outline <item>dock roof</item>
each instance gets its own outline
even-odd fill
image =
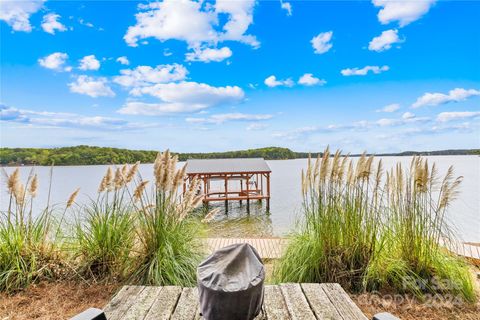
[[[266,162],[263,158],[231,158],[229,159],[191,159],[187,160],[187,174],[204,174],[237,173],[250,173],[271,172],[271,170]]]

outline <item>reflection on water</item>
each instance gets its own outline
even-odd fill
[[[228,211],[225,210],[225,206],[223,202],[219,202],[217,203],[211,202],[208,209],[213,209],[217,208],[220,210],[213,220],[208,223],[208,231],[207,235],[210,237],[228,237],[232,238],[245,237],[270,237],[274,236],[271,214],[266,212],[265,203],[251,200],[250,203],[250,211],[248,214],[245,200],[242,205],[237,201],[230,201],[228,207]]]

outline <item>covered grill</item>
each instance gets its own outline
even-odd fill
[[[254,248],[246,243],[227,246],[216,251],[200,264],[197,270],[197,275],[200,303],[200,310],[203,316],[207,320],[250,320],[260,313],[263,300],[265,271],[260,257]]]

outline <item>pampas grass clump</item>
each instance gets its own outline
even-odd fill
[[[196,280],[196,268],[202,256],[202,249],[198,239],[199,225],[194,219],[190,219],[191,212],[201,203],[202,198],[196,193],[200,182],[194,179],[185,192],[180,192],[180,186],[184,183],[186,167],[177,169],[178,158],[167,151],[163,153],[159,153],[154,164],[154,185],[150,191],[146,189],[147,181],[140,181],[134,193],[134,199],[138,209],[138,220],[137,237],[139,241],[138,250],[138,255],[135,260],[135,271],[132,278],[138,283],[153,285],[170,285],[193,286]]]
[[[130,168],[126,165],[116,169],[108,168],[99,185],[97,200],[91,200],[89,204],[79,208],[73,231],[73,249],[78,271],[83,277],[100,281],[123,280],[127,277],[131,264],[131,253],[134,242],[135,225],[134,218],[134,208],[130,203],[127,176],[134,176],[138,169],[138,163]]]
[[[65,256],[60,247],[58,234],[52,208],[48,206],[39,213],[35,212],[33,204],[38,191],[39,183],[38,176],[31,171],[25,185],[21,182],[19,169],[17,169],[9,175],[3,170],[7,182],[8,200],[8,208],[6,212],[0,212],[0,291],[14,292],[38,281],[59,278],[65,273],[64,266]],[[65,211],[73,204],[75,198],[71,197]]]
[[[362,155],[355,163],[347,156],[342,156],[338,150],[332,157],[328,149],[314,163],[309,159],[306,172],[302,173],[303,212],[304,218],[298,229],[293,235],[284,256],[276,266],[274,272],[275,280],[281,282],[338,282],[347,289],[353,291],[388,289],[418,295],[444,293],[459,295],[470,302],[475,299],[472,280],[468,269],[462,261],[444,248],[456,242],[448,226],[446,216],[448,206],[457,194],[462,177],[455,178],[451,167],[443,179],[439,180],[435,165],[430,166],[425,159],[413,157],[409,170],[405,171],[400,164],[385,174],[381,160],[375,165],[373,156]]]

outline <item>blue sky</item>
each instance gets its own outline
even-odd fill
[[[320,151],[327,145],[350,152],[387,152],[480,147],[480,3],[473,1],[295,1],[102,1],[1,1],[0,14],[1,41],[0,144],[5,147],[54,147],[84,144],[142,149],[169,149],[182,152],[220,151],[269,146],[281,146],[300,151]]]

